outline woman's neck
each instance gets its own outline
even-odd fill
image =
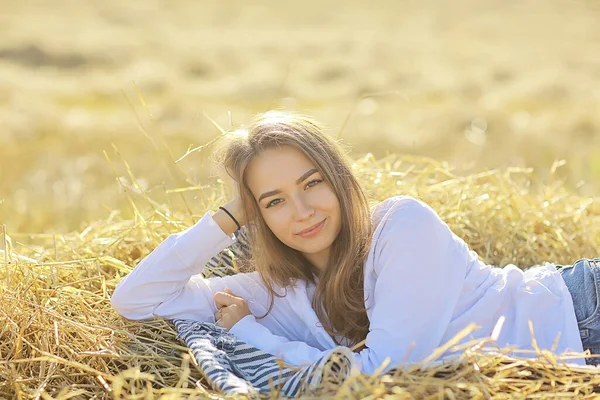
[[[317,253],[310,253],[312,254],[304,253],[303,255],[313,266],[316,269],[315,274],[319,275],[319,273],[323,271],[326,267],[328,262],[329,256],[329,247]]]

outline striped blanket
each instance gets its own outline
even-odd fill
[[[266,394],[276,394],[280,396],[294,397],[307,391],[316,389],[321,383],[340,384],[352,373],[354,360],[351,350],[345,347],[337,347],[313,364],[297,367],[287,365],[272,355],[264,352],[238,339],[223,328],[210,323],[187,320],[172,320],[178,332],[178,338],[183,339],[187,347],[191,349],[199,368],[213,389],[227,395],[238,395],[243,394],[253,398]]]

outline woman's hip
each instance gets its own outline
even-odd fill
[[[557,266],[557,268],[564,280],[571,295],[584,350],[589,349],[592,354],[600,354],[600,258],[582,258],[571,265]],[[587,363],[596,365],[600,364],[600,358],[586,359]]]

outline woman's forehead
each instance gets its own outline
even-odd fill
[[[300,169],[311,168],[315,167],[311,160],[301,151],[289,146],[282,146],[284,147],[266,149],[249,164],[248,169],[253,170],[268,170],[269,172],[273,172],[277,170],[284,170],[297,168]]]
[[[263,190],[271,190],[280,189],[280,185],[294,185],[299,178],[310,170],[316,168],[310,159],[302,152],[293,148],[287,147],[282,149],[276,148],[266,150],[249,164],[246,173],[246,179],[248,184],[253,191]]]

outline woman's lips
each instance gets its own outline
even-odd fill
[[[302,231],[304,233],[298,233],[299,236],[306,238],[311,237],[316,235],[321,231],[326,219],[325,219],[308,230]]]

